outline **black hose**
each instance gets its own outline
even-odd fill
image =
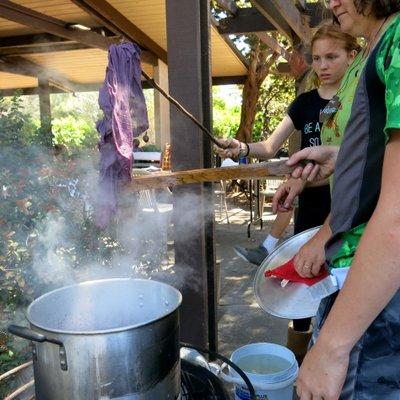
[[[229,359],[213,351],[205,349],[186,343],[181,342],[181,347],[185,347],[193,349],[201,353],[205,353],[222,361],[234,369],[240,376],[243,379],[247,386],[249,391],[250,396],[250,400],[257,400],[254,388],[252,384],[245,373],[235,364]]]

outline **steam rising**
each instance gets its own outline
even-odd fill
[[[26,284],[33,287],[34,297],[59,287],[88,280],[118,277],[134,277],[155,279],[169,283],[181,290],[187,284],[193,288],[197,287],[198,275],[190,265],[190,248],[188,248],[187,264],[178,268],[174,265],[174,253],[167,245],[167,240],[173,239],[172,214],[171,207],[159,205],[161,211],[157,213],[148,201],[149,196],[155,199],[155,194],[142,192],[138,195],[133,193],[119,199],[118,214],[115,222],[105,231],[99,230],[94,223],[94,211],[97,205],[97,159],[86,155],[72,161],[68,161],[46,154],[47,150],[36,147],[24,149],[23,159],[10,157],[12,150],[2,149],[0,156],[8,158],[10,171],[25,174],[20,177],[31,182],[24,193],[11,194],[12,188],[3,186],[3,197],[14,196],[16,202],[26,199],[26,209],[20,212],[30,224],[29,229],[22,227],[18,240],[26,245],[31,261],[26,264]],[[199,209],[200,200],[191,194],[179,199],[179,238],[187,241],[202,221],[194,218],[194,209]],[[172,195],[161,192],[164,201],[172,202]],[[28,169],[20,170],[23,165],[31,165]],[[34,211],[34,207],[41,208]]]

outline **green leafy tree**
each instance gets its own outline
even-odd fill
[[[266,79],[260,89],[260,96],[257,107],[257,110],[253,132],[253,141],[257,141],[267,139],[281,121],[285,115],[289,104],[293,101],[295,94],[294,82],[292,78],[282,75],[274,75],[270,74]]]
[[[214,86],[213,91],[213,129],[215,134],[219,137],[234,137],[238,129],[240,122],[240,104],[235,104],[229,105],[226,100],[226,91],[225,96],[220,88]]]
[[[267,46],[256,36],[251,34],[247,36],[237,36],[232,39],[236,45],[248,62],[248,74],[242,90],[242,99],[240,123],[235,136],[239,140],[246,142],[250,142],[259,140],[265,136],[268,132],[269,127],[273,121],[275,114],[278,119],[282,113],[273,111],[263,112],[263,103],[265,103],[265,92],[277,92],[267,86],[263,88],[264,82],[276,66],[279,56]],[[214,16],[218,19],[224,18],[228,16],[228,11],[222,8],[218,2],[214,1],[212,3]],[[282,47],[287,48],[289,45],[288,40],[276,32],[272,36]],[[244,0],[237,0],[235,4],[239,7],[251,7],[251,3]],[[267,121],[264,122],[260,120],[263,114],[267,117]],[[283,96],[279,95],[280,100],[284,101]],[[272,103],[280,103],[278,102],[273,101]],[[260,99],[263,95],[264,99]]]

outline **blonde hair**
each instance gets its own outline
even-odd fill
[[[324,39],[330,39],[338,41],[343,44],[343,49],[347,52],[356,51],[357,53],[361,51],[361,47],[356,38],[346,33],[342,32],[339,25],[332,23],[325,23],[327,22],[321,24],[312,37],[310,45],[311,49],[317,40]],[[314,71],[312,79],[315,87],[320,87],[320,82],[318,76]]]

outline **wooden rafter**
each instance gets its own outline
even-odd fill
[[[289,75],[291,73],[291,69],[289,64],[285,62],[282,62],[277,65],[276,71],[278,74]]]
[[[251,3],[267,18],[275,25],[280,32],[290,39],[294,40],[293,34],[287,31],[286,27],[282,26],[282,19],[284,19],[286,25],[303,41],[308,42],[311,36],[311,32],[307,22],[307,18],[303,15],[300,12],[293,3],[292,0],[251,0]]]
[[[233,15],[236,15],[238,10],[238,9],[234,1],[232,0],[218,0],[216,1],[221,8],[226,11]]]
[[[4,48],[0,46],[0,56],[23,55],[42,54],[40,53],[58,52],[76,50],[87,49],[92,48],[84,44],[78,43],[60,43],[56,45],[35,45],[27,47],[8,48]]]
[[[34,45],[56,45],[60,43],[74,43],[67,39],[52,34],[46,33],[40,33],[38,34],[33,34],[21,35],[5,37],[0,37],[0,48],[15,48],[28,47]]]
[[[46,32],[64,38],[68,40],[86,45],[92,48],[98,48],[107,51],[109,46],[117,41],[117,39],[104,36],[92,30],[88,31],[78,30],[71,27],[71,25],[61,20],[54,18],[19,5],[7,0],[1,0],[0,5],[0,17],[16,22],[23,25],[29,26],[41,32]],[[143,51],[141,57],[143,62],[155,65],[157,57],[152,53],[147,51]]]
[[[241,34],[259,32],[272,31],[276,30],[276,27],[262,15],[260,13],[256,8],[252,7],[253,8],[238,8],[236,15],[233,17],[224,18],[219,20],[218,30],[220,34]]]
[[[273,3],[269,0],[250,0],[252,5],[268,20],[274,25],[279,32],[285,36],[290,40],[293,40],[293,32],[291,28],[285,18],[277,9]]]
[[[226,35],[221,35],[222,38],[227,44],[239,59],[245,67],[247,70],[249,64],[247,59],[245,57],[239,50],[229,37]],[[218,30],[219,23],[212,15],[211,18],[211,24]]]
[[[73,41],[83,43],[93,47],[100,48],[106,51],[112,42],[107,38],[91,31],[84,31],[67,28],[68,24],[65,22],[19,5],[7,0],[2,0],[0,3],[0,17],[25,25],[30,26],[38,30],[54,34]]]
[[[233,76],[213,77],[212,82],[213,86],[219,85],[244,84],[246,77],[244,74],[239,76]],[[36,87],[29,87],[27,88],[20,88],[0,89],[0,96],[10,96],[14,95],[16,91],[20,92],[23,95],[34,95],[39,93],[39,89]],[[101,83],[85,84],[77,83],[73,83],[74,92],[89,92],[98,91],[101,86]],[[58,85],[54,81],[50,81],[50,93],[63,93],[66,91],[71,91],[63,88]],[[143,89],[149,89],[154,88],[145,81],[142,81],[142,85]],[[1,67],[1,60],[0,63],[0,71],[2,70]]]
[[[50,52],[75,50],[92,48],[85,44],[76,42],[48,33],[42,33],[40,34],[33,34],[4,37],[0,37],[0,56],[32,54],[37,54]]]
[[[0,71],[10,73],[33,77],[40,79],[46,79],[55,86],[59,87],[64,91],[74,92],[76,84],[63,75],[55,71],[53,71],[47,68],[43,68],[42,66],[24,58],[19,56],[14,56],[12,57],[4,57],[0,58]]]
[[[72,0],[73,3],[77,5],[116,34],[122,35],[128,39],[135,42],[144,48],[155,54],[158,58],[167,63],[167,52],[134,24],[106,1],[104,0]]]
[[[299,6],[300,8],[304,10],[306,7],[306,0],[295,0],[294,3],[294,4]]]
[[[300,12],[296,7],[291,0],[267,0],[274,4],[277,9],[285,18],[289,25],[301,40],[309,42],[312,36],[311,31],[308,24],[306,16],[300,13]]]
[[[265,32],[259,32],[255,34],[258,38],[272,50],[277,54],[279,55],[288,61],[289,61],[289,55],[288,51],[279,44],[278,41]]]

